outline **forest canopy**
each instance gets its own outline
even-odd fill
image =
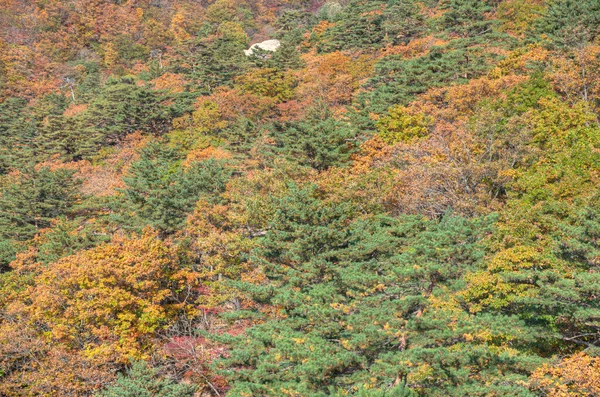
[[[404,397],[519,396],[579,397],[600,396],[600,2],[591,0],[0,0],[0,396],[153,397]],[[256,45],[267,40],[278,44],[267,50]]]

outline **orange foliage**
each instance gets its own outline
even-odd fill
[[[557,57],[553,60],[554,70],[550,77],[555,86],[556,90],[564,95],[573,104],[582,100],[591,103],[597,107],[600,103],[600,45],[589,45],[582,48],[575,50],[572,57]]]
[[[481,78],[464,85],[432,89],[405,109],[407,114],[424,115],[429,120],[427,136],[408,143],[400,142],[393,145],[386,145],[379,136],[363,144],[361,152],[354,158],[354,164],[350,169],[338,170],[334,169],[322,175],[318,183],[337,200],[354,201],[365,207],[381,206],[395,213],[424,214],[434,217],[441,215],[450,207],[459,213],[474,214],[488,211],[500,205],[496,198],[496,189],[511,178],[503,171],[508,169],[516,154],[503,149],[503,143],[489,139],[486,128],[492,128],[496,122],[494,113],[478,113],[480,122],[473,126],[469,121],[475,112],[479,112],[478,103],[484,98],[501,98],[502,92],[524,81],[526,77],[508,76],[500,79]],[[482,156],[489,155],[491,149],[499,159],[495,161],[481,161]],[[519,142],[515,141],[513,150],[519,151]]]
[[[186,81],[183,75],[179,74],[171,73],[167,72],[152,81],[156,89],[162,90],[166,90],[172,93],[179,93],[184,91],[185,87]]]
[[[504,76],[514,73],[523,74],[529,74],[530,71],[528,67],[536,63],[544,63],[549,60],[550,52],[541,46],[532,44],[509,53],[503,60],[499,61],[494,69],[490,73],[490,75],[495,77]]]
[[[497,207],[496,194],[500,186],[510,179],[503,171],[510,168],[515,154],[504,150],[505,145],[494,136],[493,131],[497,116],[492,113],[479,113],[479,123],[471,125],[468,120],[478,110],[477,105],[483,98],[500,98],[503,91],[527,79],[519,76],[509,76],[499,79],[482,78],[472,81],[465,85],[430,90],[410,106],[419,112],[423,112],[433,120],[428,137],[413,144],[397,144],[390,161],[406,165],[396,173],[396,184],[392,193],[388,198],[389,203],[396,211],[408,213],[425,213],[431,216],[439,216],[451,207],[457,212],[467,214],[481,213]],[[494,150],[497,161],[482,161],[482,156],[490,155]],[[519,142],[515,141],[512,146],[514,151],[520,150]]]
[[[425,36],[427,37],[417,38],[404,45],[393,46],[389,45],[382,49],[380,56],[381,58],[393,55],[401,55],[407,58],[417,57],[426,55],[431,47],[436,46],[441,46],[446,44],[448,42],[433,36]]]
[[[212,146],[205,148],[200,148],[191,150],[188,154],[183,164],[184,166],[188,166],[192,163],[206,160],[211,159],[231,159],[233,155],[229,152],[220,148],[216,148]]]
[[[360,85],[372,72],[374,61],[363,55],[355,59],[340,52],[335,52],[318,56],[313,52],[302,56],[307,66],[298,72],[299,85],[297,89],[297,95],[302,100],[317,99],[334,107],[349,104]]]
[[[312,32],[308,32],[303,35],[304,40],[301,45],[305,48],[312,48],[311,37],[315,37],[318,41],[322,36],[324,32],[336,25],[335,23],[323,20],[317,24],[313,27]]]
[[[127,171],[130,164],[138,158],[138,150],[147,143],[149,137],[144,137],[141,133],[137,132],[129,135],[112,151],[108,153],[100,164],[94,164],[86,160],[59,165],[62,167],[76,171],[74,177],[82,181],[81,192],[86,195],[100,196],[106,196],[114,194],[116,189],[125,187],[121,178]],[[52,164],[44,163],[47,166]]]
[[[334,202],[351,202],[355,204],[364,212],[380,210],[388,206],[387,200],[394,186],[394,171],[389,165],[389,160],[394,147],[385,144],[378,136],[362,144],[360,152],[353,157],[354,162],[350,168],[332,168],[312,178],[327,195],[328,199]]]
[[[85,111],[88,107],[88,105],[86,104],[79,104],[72,103],[64,110],[63,115],[67,117],[72,117],[78,114],[85,112]]]
[[[241,116],[252,119],[256,119],[267,113],[274,105],[274,101],[272,98],[262,97],[249,93],[243,93],[236,89],[231,89],[224,87],[220,87],[213,92],[208,98],[219,106],[219,108],[225,120],[234,120]]]
[[[197,275],[179,267],[174,247],[159,240],[155,233],[147,230],[142,237],[130,239],[116,236],[112,242],[62,259],[50,266],[38,266],[31,276],[31,284],[21,286],[19,299],[9,296],[0,296],[3,318],[13,319],[0,324],[0,357],[5,361],[2,366],[7,372],[0,388],[0,392],[9,391],[25,378],[32,381],[27,383],[32,394],[50,395],[50,391],[74,390],[73,395],[78,395],[100,386],[96,379],[111,379],[113,371],[131,358],[144,358],[155,343],[159,333],[180,315],[195,315],[194,308],[185,299],[197,284]],[[31,264],[23,268],[15,263],[15,274],[25,273],[32,269]]]
[[[600,395],[600,358],[590,356],[585,353],[579,353],[561,360],[556,366],[545,365],[535,371],[529,381],[530,387],[548,397],[582,397]]]
[[[302,119],[305,115],[307,110],[313,101],[309,97],[305,101],[301,102],[297,100],[292,100],[284,102],[277,104],[276,109],[278,116],[279,121],[297,121]]]

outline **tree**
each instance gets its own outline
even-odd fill
[[[195,162],[187,166],[182,165],[180,154],[163,144],[156,142],[141,150],[141,159],[131,165],[129,175],[123,179],[127,187],[122,190],[126,201],[124,212],[132,209],[137,217],[133,222],[137,226],[149,225],[167,234],[171,233],[183,226],[186,217],[194,208],[196,202],[200,199],[201,195],[212,201],[218,201],[218,197],[225,189],[225,185],[231,172],[221,161],[211,159],[200,162]]]
[[[2,282],[12,283],[11,288],[0,288],[0,301],[3,320],[0,324],[1,333],[0,354],[3,379],[0,390],[4,394],[25,393],[43,395],[55,394],[66,390],[74,395],[89,395],[131,359],[147,359],[161,342],[158,335],[180,317],[194,316],[193,300],[197,285],[197,278],[194,273],[180,265],[175,247],[160,240],[155,232],[146,230],[142,236],[130,238],[115,236],[112,242],[61,259],[50,265],[16,266],[12,276],[2,277]]]
[[[25,143],[21,141],[24,134],[28,127],[24,112],[26,105],[26,101],[18,98],[10,98],[0,104],[0,173],[5,174],[14,166],[19,163],[19,157],[17,153],[23,151],[21,146]]]
[[[456,35],[460,37],[472,37],[476,38],[491,32],[494,21],[487,19],[486,14],[492,10],[488,0],[481,1],[479,0],[449,0],[443,7],[446,11],[441,19],[441,27],[451,36]]]
[[[88,108],[81,116],[81,122],[88,140],[91,142],[90,146],[95,147],[114,144],[120,141],[128,134],[139,131],[160,135],[170,127],[171,119],[177,115],[171,107],[165,105],[166,97],[162,92],[153,90],[144,85],[138,85],[133,77],[111,78],[97,97],[90,104]]]
[[[222,373],[231,380],[231,396],[260,395],[326,396],[333,387],[357,391],[361,385],[368,388],[404,384],[408,387],[436,395],[469,395],[473,392],[517,394],[526,390],[518,383],[525,378],[519,374],[527,365],[520,356],[509,357],[510,346],[503,341],[521,344],[515,339],[523,326],[513,319],[511,325],[496,323],[493,337],[478,336],[490,325],[485,319],[471,319],[451,297],[459,290],[461,276],[477,265],[484,255],[479,240],[487,228],[485,219],[470,221],[449,215],[440,222],[413,218],[395,219],[384,216],[357,217],[356,209],[347,203],[333,204],[322,201],[315,187],[293,188],[281,199],[267,234],[255,250],[253,259],[267,278],[266,283],[235,283],[257,303],[271,308],[265,313],[239,311],[240,318],[258,318],[258,323],[239,336],[217,337],[232,348],[221,362]]]
[[[0,235],[4,239],[23,241],[31,238],[41,229],[50,227],[53,220],[61,216],[68,215],[81,196],[78,190],[79,181],[73,178],[74,172],[63,168],[55,170],[44,167],[39,170],[28,168],[7,181],[3,187],[3,192],[0,198]]]
[[[539,395],[553,397],[566,396],[571,397],[587,395],[594,395],[600,393],[600,360],[596,357],[591,356],[585,353],[577,353],[577,354],[567,357],[559,362],[545,365],[536,370],[529,381],[531,389]]]
[[[157,375],[157,370],[152,368],[146,363],[142,361],[135,361],[127,372],[125,376],[119,375],[117,381],[103,392],[99,394],[99,397],[193,397],[195,389],[193,386],[174,382],[167,378],[162,378]]]
[[[433,121],[423,114],[411,114],[406,111],[407,109],[397,106],[389,109],[388,114],[377,121],[377,125],[379,134],[384,141],[388,143],[409,142],[425,137],[429,132],[429,125]]]
[[[457,84],[464,84],[470,79],[478,77],[487,71],[490,63],[498,56],[479,47],[472,48],[464,43],[457,43],[453,45],[431,47],[427,54],[411,59],[406,59],[398,55],[392,55],[381,59],[375,66],[375,75],[366,85],[374,90],[368,96],[371,102],[370,110],[380,114],[392,105],[407,105],[416,95],[421,94],[431,88]]]
[[[272,98],[278,102],[286,101],[292,98],[294,93],[293,88],[295,82],[293,76],[284,73],[273,68],[264,68],[255,70],[249,73],[239,76],[236,80],[236,85],[240,87],[243,92],[248,92],[260,96]]]
[[[412,0],[397,0],[389,2],[374,0],[369,1],[352,1],[331,19],[336,22],[334,26],[326,31],[322,37],[322,42],[317,45],[320,52],[327,52],[360,48],[378,48],[388,44],[395,44],[406,43],[424,30],[424,20],[417,5]]]
[[[554,99],[540,100],[541,109],[534,115],[534,132],[532,145],[537,149],[529,166],[519,172],[518,177],[510,186],[509,200],[505,208],[492,246],[494,254],[485,269],[469,278],[470,287],[466,296],[474,312],[509,313],[519,316],[531,324],[540,325],[544,331],[539,333],[538,349],[551,355],[558,345],[572,351],[582,348],[596,348],[600,343],[599,326],[597,317],[598,305],[595,297],[600,288],[597,275],[598,257],[597,239],[600,222],[597,206],[598,197],[595,170],[600,160],[597,150],[600,134],[600,130],[595,117],[583,103],[571,107]]]
[[[592,0],[574,1],[576,0],[551,0],[548,4],[546,9],[542,17],[536,20],[533,31],[537,35],[545,34],[551,38],[558,47],[578,47],[593,41],[599,33],[598,28],[600,24],[600,5],[596,2]]]
[[[297,161],[301,164],[306,165],[318,170],[323,170],[333,166],[340,166],[346,163],[357,147],[358,132],[347,122],[334,120],[327,110],[324,115],[317,115],[300,122],[274,122],[268,135],[275,141],[273,152],[282,154],[293,161]]]
[[[249,65],[248,60],[243,51],[246,49],[245,43],[226,37],[220,37],[210,41],[207,39],[193,40],[190,44],[190,48],[184,56],[187,60],[181,67],[182,71],[189,75],[197,85],[193,88],[203,94],[210,94],[218,87],[231,85],[234,77],[243,73]]]

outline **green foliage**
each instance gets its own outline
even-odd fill
[[[452,36],[457,35],[460,37],[479,37],[491,32],[492,27],[496,21],[486,18],[486,14],[492,11],[489,0],[450,0],[444,2],[443,7],[445,11],[441,19],[441,28],[448,34]]]
[[[352,153],[356,151],[357,147],[358,132],[348,122],[335,120],[327,111],[325,115],[316,115],[306,120],[299,122],[273,123],[268,135],[275,140],[273,151],[301,164],[306,165],[318,170],[323,170],[333,166],[341,166],[348,161]]]
[[[172,117],[177,116],[170,107],[163,103],[168,99],[162,92],[153,90],[144,85],[140,85],[134,77],[111,78],[95,100],[90,103],[89,107],[81,116],[79,120],[84,133],[78,138],[85,141],[79,144],[85,148],[82,156],[88,157],[100,145],[108,145],[118,142],[127,135],[135,131],[142,131],[155,134],[163,134],[170,125]],[[72,139],[70,136],[65,139]]]
[[[367,87],[373,89],[368,95],[371,102],[370,107],[375,113],[382,113],[392,105],[404,105],[411,101],[417,95],[425,92],[431,88],[455,84],[464,84],[470,79],[478,77],[489,70],[489,64],[496,56],[476,47],[472,48],[464,45],[457,45],[453,47],[432,47],[428,54],[416,58],[406,59],[401,56],[393,55],[382,59],[376,65],[376,76],[368,82]]]
[[[75,80],[74,88],[76,101],[79,103],[89,103],[99,92],[101,88],[100,67],[99,63],[90,61],[81,60],[73,63],[73,68],[80,71],[73,77]]]
[[[265,97],[271,98],[279,102],[283,102],[293,98],[293,90],[295,81],[293,77],[274,68],[262,68],[241,76],[236,79],[236,86],[240,88],[242,92],[246,92]]]
[[[553,0],[548,2],[547,7],[542,17],[535,21],[534,32],[538,37],[543,34],[548,36],[557,45],[561,47],[570,46],[580,46],[595,39],[600,32],[597,27],[600,26],[600,5],[597,1],[591,0]]]
[[[566,397],[596,395],[597,355],[600,344],[600,128],[597,103],[600,6],[597,0],[252,0],[113,2],[45,0],[4,2],[0,16],[0,78],[0,289],[0,395],[192,396],[196,393],[235,396],[475,397],[544,395]],[[271,38],[282,41],[278,51],[244,55],[249,44]],[[111,384],[131,357],[159,359],[163,368],[136,361]]]
[[[295,30],[285,35],[280,41],[280,47],[273,55],[272,59],[275,67],[282,70],[291,69],[298,69],[304,64],[300,58],[300,54],[297,48],[302,38],[301,31]]]
[[[512,371],[524,370],[521,362],[487,346],[465,343],[463,332],[489,326],[484,321],[463,323],[469,316],[458,307],[438,308],[433,315],[423,314],[459,287],[461,275],[476,266],[484,256],[479,236],[487,229],[485,220],[470,221],[448,215],[440,222],[415,218],[395,219],[384,216],[357,217],[355,210],[348,204],[328,204],[318,198],[318,191],[310,187],[302,189],[293,187],[289,195],[280,201],[269,232],[255,252],[255,261],[261,265],[269,283],[264,285],[237,284],[258,303],[273,305],[277,310],[273,316],[250,328],[242,336],[217,338],[232,344],[229,356],[221,362],[223,373],[233,381],[230,396],[255,395],[280,395],[282,390],[301,396],[326,396],[330,387],[347,389],[359,385],[379,387],[401,381],[413,388],[428,390],[435,378],[436,395],[468,395],[467,390],[491,391],[494,387],[501,388],[502,368]],[[511,328],[495,325],[499,337],[490,344],[501,343],[503,333],[512,334]],[[441,325],[450,321],[459,321],[451,330]],[[419,374],[426,367],[431,373],[421,380]],[[481,354],[490,357],[485,363],[478,360]],[[478,381],[479,375],[490,383],[484,384]],[[520,389],[516,382],[506,389]]]
[[[19,243],[29,240],[41,230],[52,226],[56,218],[70,215],[81,196],[78,190],[80,181],[73,178],[73,171],[62,169],[53,171],[46,167],[37,170],[30,168],[22,169],[16,177],[7,177],[3,182],[0,200],[0,269],[6,269],[9,263],[15,259],[15,254],[20,250]]]
[[[377,121],[377,126],[380,137],[387,143],[393,144],[400,142],[410,142],[427,135],[432,120],[422,113],[414,115],[409,114],[401,107],[397,106],[389,109],[388,114]]]
[[[225,38],[218,38],[211,42],[203,39],[190,43],[190,48],[184,55],[185,63],[177,67],[176,70],[188,74],[196,84],[195,90],[207,94],[211,92],[217,87],[231,85],[234,77],[243,73],[249,65],[249,61],[243,52],[246,48],[245,43]]]
[[[9,264],[14,260],[19,249],[15,241],[9,240],[0,240],[0,271],[9,270]]]
[[[285,33],[291,32],[295,30],[303,31],[314,23],[314,18],[312,14],[308,12],[299,10],[284,10],[282,14],[278,18],[276,22],[276,26],[278,27],[280,32]]]
[[[594,294],[600,287],[600,283],[596,276],[598,219],[596,178],[593,170],[600,166],[600,129],[594,116],[589,113],[583,104],[572,107],[552,99],[540,101],[539,111],[534,114],[533,147],[531,164],[519,174],[512,187],[512,192],[494,240],[495,255],[491,258],[486,270],[472,278],[467,296],[475,311],[503,312],[517,315],[532,324],[541,325],[546,332],[539,334],[538,348],[551,353],[558,343],[565,343],[565,348],[592,347],[597,339],[599,326],[596,315],[599,309]]]
[[[119,60],[129,61],[140,60],[145,58],[149,55],[149,51],[146,47],[136,43],[131,35],[124,34],[120,34],[115,37],[113,42],[118,53]]]
[[[52,94],[41,98],[32,106],[27,106],[26,101],[14,98],[0,104],[0,147],[2,151],[0,157],[0,165],[5,172],[12,168],[17,168],[30,165],[34,161],[44,160],[55,154],[65,152],[64,142],[58,137],[66,121],[62,115],[67,105],[67,99],[61,95]]]
[[[90,249],[99,244],[109,240],[108,236],[98,235],[90,231],[84,230],[79,230],[78,220],[71,221],[64,218],[58,220],[49,231],[45,233],[38,243],[38,247],[37,260],[44,264],[48,264],[75,253],[79,251]]]
[[[80,198],[78,187],[79,182],[73,178],[74,171],[62,169],[54,171],[45,167],[38,170],[32,169],[24,169],[16,178],[5,182],[0,200],[0,236],[4,239],[12,239],[22,241],[29,239],[41,229],[50,227],[54,219],[61,216],[68,215]]]
[[[181,228],[187,215],[194,209],[195,204],[202,196],[213,202],[218,201],[219,194],[223,192],[231,171],[220,161],[211,159],[203,162],[196,162],[186,165],[181,164],[181,154],[161,143],[153,143],[142,150],[140,160],[132,164],[129,174],[124,180],[126,187],[123,191],[126,202],[123,211],[127,212],[132,210],[135,216],[132,222],[138,226],[149,225],[165,233],[171,233]]]
[[[336,22],[335,26],[326,31],[318,48],[323,52],[361,48],[378,48],[390,44],[397,44],[406,43],[411,39],[417,36],[425,30],[424,20],[416,3],[411,0],[397,0],[386,2],[376,0],[364,1],[357,1],[353,0],[339,12],[333,13],[329,18]]]
[[[157,374],[157,370],[151,367],[146,362],[135,361],[125,375],[120,374],[114,385],[110,386],[104,391],[97,396],[100,397],[190,397],[194,396],[195,388],[191,385],[187,385],[175,382],[167,378],[162,378]]]
[[[25,117],[24,111],[26,104],[26,100],[15,98],[9,98],[8,100],[0,104],[0,173],[4,174],[10,170],[20,159],[19,152],[24,151],[28,149],[24,134],[27,130],[29,126]],[[33,149],[33,146],[28,147]]]
[[[416,393],[402,384],[396,387],[388,389],[369,389],[361,388],[358,392],[350,394],[342,390],[331,394],[332,397],[343,397],[347,396],[362,397],[411,397],[416,396]]]
[[[552,98],[556,96],[555,92],[549,82],[544,77],[542,73],[538,71],[532,74],[527,82],[521,84],[509,92],[508,95],[507,100],[502,103],[502,109],[507,114],[522,114],[532,109],[539,108],[541,98]]]

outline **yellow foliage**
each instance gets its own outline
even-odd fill
[[[220,24],[217,30],[220,35],[225,38],[234,41],[247,45],[249,39],[241,24],[235,22],[227,21]]]
[[[174,312],[188,308],[178,304],[165,304],[168,300],[173,299],[179,290],[191,286],[187,283],[196,279],[184,270],[178,270],[172,248],[162,242],[150,231],[140,238],[132,239],[116,238],[114,242],[88,251],[84,251],[63,259],[45,269],[36,277],[35,286],[31,291],[31,305],[28,309],[32,320],[46,325],[54,342],[70,346],[83,340],[83,348],[89,358],[125,362],[131,357],[142,357],[150,346],[153,334],[172,320]]]
[[[119,59],[117,50],[114,45],[113,43],[109,42],[102,46],[103,54],[103,59],[104,63],[107,68],[111,68],[115,66]]]
[[[388,110],[388,114],[377,121],[377,127],[379,132],[379,136],[388,144],[393,144],[401,142],[411,142],[417,139],[427,136],[429,131],[429,127],[432,123],[432,119],[423,113],[413,113],[410,109],[400,106],[394,106]]]
[[[273,68],[261,68],[236,78],[236,85],[240,88],[242,93],[247,93],[256,95],[260,97],[265,97],[272,98],[279,102],[287,101],[293,97],[295,80],[294,76],[288,73],[284,73]]]
[[[180,43],[187,40],[191,38],[191,35],[185,30],[186,22],[185,16],[182,12],[178,12],[178,13],[174,15],[171,21],[170,28],[172,34],[176,41]]]
[[[547,364],[536,370],[532,375],[528,383],[530,388],[548,397],[583,397],[600,395],[600,358],[590,356],[585,353],[578,353],[552,365]]]

